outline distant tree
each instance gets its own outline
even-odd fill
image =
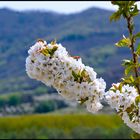
[[[15,95],[11,95],[8,100],[8,105],[11,106],[15,106],[21,103],[21,99],[20,96]]]
[[[43,101],[39,103],[38,104],[35,108],[34,112],[37,113],[44,113],[52,111],[56,109],[57,107],[55,102],[51,100],[47,101]]]

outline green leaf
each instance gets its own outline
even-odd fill
[[[120,90],[118,91],[122,92],[122,89],[123,83],[120,83],[118,86],[114,84],[113,83],[114,90],[113,88],[109,89],[115,92],[116,90]]]
[[[80,102],[80,106],[81,105],[86,102],[89,98],[87,97],[83,98],[82,98],[78,100]]]
[[[133,82],[135,81],[135,80],[133,76],[132,75],[128,78]]]
[[[50,55],[52,56],[57,49],[59,47],[55,46],[50,50]]]
[[[122,65],[125,66],[129,65],[131,61],[132,60],[125,59],[124,58],[123,63]]]
[[[43,54],[46,56],[50,56],[50,55],[47,49],[44,49],[41,51],[42,53]]]
[[[132,105],[125,110],[128,114],[130,120],[132,120],[133,116],[133,112],[132,114],[134,107],[135,109],[135,105],[134,104],[130,104]]]
[[[81,71],[80,75],[83,77],[85,76],[85,72],[86,70],[85,69]]]
[[[125,71],[125,75],[128,75],[131,71],[133,68],[133,66],[130,66],[126,67]]]
[[[47,48],[46,51],[48,51],[49,54],[51,54],[51,49]]]
[[[140,83],[140,76],[138,77],[136,77],[134,83],[136,84],[134,85],[139,85]]]
[[[73,71],[72,70],[72,74],[74,78],[74,80],[80,83],[83,82],[89,82],[90,84],[91,80],[86,70],[84,68],[82,71],[82,69],[77,72],[79,73],[76,73]]]
[[[114,5],[119,5],[117,6],[121,7],[127,4],[129,2],[125,1],[112,1],[110,2]]]
[[[112,20],[116,21],[119,20],[121,16],[121,12],[118,10],[117,12],[113,13],[110,17],[110,21],[114,21]]]
[[[137,106],[140,102],[140,96],[137,96],[135,100]]]
[[[139,14],[139,9],[138,11],[137,5],[134,5],[134,8],[130,13],[131,16],[135,16]]]
[[[93,80],[91,80],[89,75],[85,69],[81,72],[81,75],[83,79],[83,81],[88,81],[89,83]]]
[[[136,50],[136,54],[140,56],[140,44],[139,42],[137,49]]]
[[[56,43],[56,39],[52,41],[51,40],[51,45],[55,45]]]
[[[72,76],[73,76],[75,81],[78,81],[78,76],[73,70],[72,72]]]
[[[125,66],[125,67],[134,65],[134,62],[132,60],[124,59],[122,65]]]
[[[81,76],[82,70],[81,68],[78,72],[78,75]]]
[[[122,78],[123,81],[122,82],[124,85],[127,84],[134,86],[138,84],[136,84],[136,78],[132,76],[134,75],[130,75],[128,78],[128,76],[124,78]]]
[[[138,64],[136,64],[131,60],[129,60],[125,59],[125,61],[124,59],[122,64],[125,68],[125,72],[124,70],[125,75],[127,75],[134,70],[135,67],[138,67]]]
[[[140,38],[140,32],[139,32],[135,35],[133,36],[136,38]]]
[[[140,134],[139,134],[135,132],[133,132],[131,136],[132,139],[140,139]]]
[[[118,47],[127,47],[125,46],[129,47],[131,44],[131,42],[129,38],[123,38],[123,39],[116,43],[115,45]]]
[[[122,88],[123,84],[121,82],[118,87],[119,91],[122,92]]]
[[[116,92],[116,89],[112,89],[111,87],[110,91]]]
[[[48,48],[47,44],[46,46],[42,51],[41,49],[41,53],[45,55],[46,56],[53,56],[54,52],[56,51],[58,47],[57,46],[53,46],[53,48],[52,49]]]
[[[111,4],[115,5],[119,5],[119,2],[117,1],[111,1]]]

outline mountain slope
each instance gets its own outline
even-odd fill
[[[44,39],[48,42],[56,38],[58,42],[62,43],[72,55],[78,55],[82,57],[84,63],[93,67],[107,82],[109,88],[112,82],[117,82],[122,76],[122,69],[120,65],[122,58],[129,57],[129,51],[126,49],[117,49],[114,45],[122,36],[123,33],[127,36],[126,26],[124,20],[117,23],[110,23],[109,16],[113,13],[110,11],[95,8],[91,8],[80,13],[66,15],[48,12],[33,11],[25,12],[20,12],[14,11],[7,9],[0,9],[0,73],[0,94],[4,93],[19,92],[26,92],[33,93],[37,91],[37,89],[39,93],[43,89],[50,92],[54,92],[54,90],[45,86],[40,82],[30,79],[27,75],[25,71],[25,60],[27,56],[27,52],[30,46],[34,44],[37,39],[40,38]],[[140,23],[137,19],[136,22],[137,29],[140,29]]]

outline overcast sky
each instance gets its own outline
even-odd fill
[[[53,11],[61,13],[67,13],[65,14],[79,12],[88,8],[93,7],[97,7],[105,9],[114,10],[118,9],[117,8],[117,6],[113,6],[110,1],[0,1],[0,8],[4,8],[7,7],[16,10],[20,11],[25,10],[42,10]],[[138,3],[138,7],[140,8],[140,2],[136,2]]]

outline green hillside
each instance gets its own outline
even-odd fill
[[[122,37],[121,35],[123,34],[127,36],[127,32],[124,28],[125,24],[126,23],[121,21],[117,23],[110,23],[109,16],[113,13],[110,11],[95,8],[91,8],[80,13],[65,15],[51,12],[39,11],[18,12],[7,9],[0,9],[0,94],[11,93],[15,92],[26,93],[33,93],[45,91],[51,93],[56,90],[47,87],[40,82],[30,79],[27,75],[25,71],[25,60],[27,56],[27,52],[30,46],[34,44],[37,39],[40,38],[44,39],[48,42],[56,38],[58,42],[62,43],[72,55],[78,55],[82,57],[84,63],[88,65],[93,67],[99,74],[98,76],[102,76],[107,82],[109,88],[112,82],[117,82],[122,76],[122,69],[120,65],[122,58],[126,58],[129,56],[129,52],[125,49],[118,49],[113,45]],[[136,24],[138,30],[140,27],[140,23],[137,19]]]
[[[44,115],[37,115],[10,117],[0,118],[0,138],[3,139],[34,139],[112,139],[116,138],[121,139],[129,139],[131,138],[132,130],[122,123],[121,119],[118,116],[114,115],[101,115],[79,114],[56,114],[54,115],[50,114],[46,114],[48,115],[42,114]],[[9,124],[10,121],[10,126]]]

